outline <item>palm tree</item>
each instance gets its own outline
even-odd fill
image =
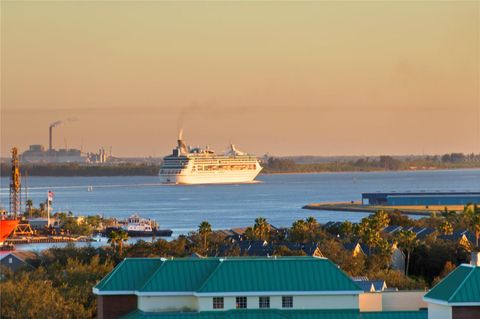
[[[442,217],[444,217],[446,221],[447,221],[452,225],[457,223],[458,219],[458,215],[456,211],[449,211],[446,206],[444,210],[442,213]]]
[[[449,235],[453,234],[453,229],[454,231],[452,224],[447,220],[445,220],[439,225],[441,234],[445,235]]]
[[[479,247],[480,227],[480,208],[475,204],[468,204],[470,205],[466,205],[464,209],[464,213],[467,217],[471,228],[475,235],[476,243],[476,247],[478,248]]]
[[[26,205],[29,211],[30,210],[31,210],[33,206],[33,201],[31,199],[27,199],[26,201]]]
[[[381,210],[379,211],[377,211],[371,218],[374,223],[376,227],[379,232],[383,229],[389,225],[390,221],[388,214]]]
[[[372,248],[376,247],[382,238],[380,233],[377,229],[376,224],[371,218],[364,218],[359,226],[359,231],[360,237],[363,243],[364,243],[368,246],[369,250],[368,254],[371,255],[372,251]]]
[[[120,255],[121,255],[123,251],[123,243],[127,241],[128,239],[128,234],[126,231],[119,229],[121,230],[115,231],[111,231],[109,235],[108,236],[108,241],[115,250],[115,247]]]
[[[315,217],[311,216],[306,219],[306,222],[308,230],[310,239],[313,240],[318,227],[318,223]]]
[[[199,226],[198,231],[201,236],[203,236],[203,246],[206,251],[207,248],[207,237],[212,231],[210,223],[206,222],[208,221],[203,221]]]
[[[27,199],[26,201],[26,205],[28,209],[29,217],[31,217],[31,214],[33,205],[33,201],[31,199]]]
[[[303,218],[292,223],[292,227],[290,229],[289,235],[289,239],[292,241],[300,242],[304,242],[306,238],[305,233],[306,235],[307,229],[307,225]]]
[[[255,219],[255,223],[253,229],[255,236],[261,240],[265,240],[268,239],[268,235],[270,231],[270,226],[265,218],[261,217],[259,217]]]
[[[414,232],[409,230],[405,231],[406,230],[401,230],[403,231],[398,232],[397,235],[398,246],[407,252],[406,269],[405,273],[407,277],[408,275],[409,266],[410,260],[410,255],[413,250],[417,247],[419,242]]]

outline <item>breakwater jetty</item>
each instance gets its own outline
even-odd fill
[[[382,210],[388,212],[400,211],[402,213],[406,215],[429,216],[434,213],[444,210],[444,206],[430,206],[426,209],[425,206],[392,206],[370,205],[363,205],[357,202],[352,203],[350,202],[339,202],[337,203],[314,203],[306,205],[301,208],[306,209],[314,210],[333,211],[354,212],[363,213],[373,213],[377,211]],[[453,207],[449,206],[448,208],[456,208],[450,210],[458,210],[460,207]],[[463,210],[463,206],[461,206],[460,210]]]

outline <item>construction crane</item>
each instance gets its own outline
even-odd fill
[[[19,213],[20,215],[21,199],[21,191],[20,168],[18,155],[18,151],[15,146],[12,150],[11,168],[10,185],[10,212],[16,219]]]
[[[12,165],[10,181],[10,214],[14,216],[14,219],[17,219],[20,213],[21,205],[21,178],[19,161],[17,148],[14,147],[12,150],[12,158],[11,163]],[[32,235],[33,231],[31,227],[28,223],[21,223],[17,224],[14,230],[14,235]]]

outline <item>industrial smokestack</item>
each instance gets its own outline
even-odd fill
[[[50,151],[53,150],[53,128],[62,124],[66,122],[71,122],[79,120],[76,118],[68,118],[65,120],[59,120],[52,123],[49,127],[49,149]]]
[[[63,123],[61,122],[63,121],[56,121],[50,125],[49,128],[49,149],[50,151],[53,150],[53,138],[52,134],[53,132],[53,128]]]
[[[49,149],[51,152],[52,148],[52,130],[53,126],[50,126],[49,129]]]

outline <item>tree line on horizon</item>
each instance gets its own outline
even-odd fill
[[[419,169],[447,169],[480,168],[480,154],[449,153],[442,155],[434,155],[403,157],[384,155],[376,157],[362,157],[355,159],[343,159],[339,160],[329,159],[328,161],[303,163],[301,157],[264,157],[260,160],[263,167],[262,173],[304,173],[327,172],[368,171],[389,171]],[[33,164],[21,164],[20,171],[23,176],[27,173],[31,176],[157,176],[161,164],[127,162],[107,165],[70,163],[62,164],[55,163]],[[0,176],[9,176],[11,168],[10,163],[0,163]]]

